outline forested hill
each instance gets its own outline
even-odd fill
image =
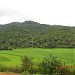
[[[50,26],[52,25],[41,24],[37,22],[31,21],[26,21],[22,23],[19,22],[15,22],[4,25],[0,25],[0,49],[7,49],[18,48],[22,47],[20,48],[31,47],[37,47],[48,48],[63,47],[68,47],[72,48],[70,47],[75,47],[75,27],[61,26],[54,25]]]

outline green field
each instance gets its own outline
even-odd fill
[[[0,64],[2,64],[6,66],[17,66],[15,65],[20,66],[21,64],[21,57],[25,55],[32,58],[34,57],[34,60],[32,61],[36,62],[40,62],[42,58],[49,55],[50,54],[52,54],[56,56],[61,60],[63,60],[61,61],[66,63],[66,65],[74,65],[74,59],[75,49],[73,48],[71,49],[70,47],[69,49],[65,48],[55,48],[49,49],[35,48],[25,48],[23,49],[16,49],[5,51],[7,50],[1,50],[0,53]]]

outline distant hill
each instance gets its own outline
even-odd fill
[[[55,25],[51,25],[41,24],[37,22],[31,21],[26,21],[22,23],[18,22],[13,22],[8,24],[2,25],[0,25],[0,49],[7,49],[5,48],[9,49],[14,48],[18,48],[22,47],[20,48],[31,47],[35,47],[50,48],[64,47],[68,48],[67,47],[71,48],[75,47],[75,27],[62,26],[58,25],[60,26]]]

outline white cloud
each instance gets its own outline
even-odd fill
[[[37,21],[41,23],[51,24],[55,24],[59,25],[57,24],[64,25],[70,25],[75,26],[75,20],[74,22],[75,18],[75,9],[74,11],[75,3],[74,5],[75,1],[73,0],[0,0],[0,11],[3,13],[0,13],[1,18],[0,19],[0,23],[6,23],[14,21],[18,21],[31,20]],[[7,19],[8,16],[10,18],[15,17],[12,19]],[[7,17],[4,18],[2,15],[6,15]],[[7,20],[4,20],[5,19]]]

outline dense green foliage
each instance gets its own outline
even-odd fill
[[[49,55],[49,56],[44,57],[41,63],[40,64],[39,68],[41,73],[44,74],[48,74],[59,73],[60,69],[55,67],[63,66],[62,65],[62,64],[60,60],[58,60],[56,56]]]
[[[70,70],[70,68],[55,68],[58,67],[65,66],[65,64],[64,66],[60,60],[57,60],[59,59],[55,56],[50,55],[45,57],[40,61],[42,62],[39,62],[39,63],[35,65],[35,63],[32,63],[34,62],[30,59],[28,58],[30,57],[24,56],[22,59],[22,64],[23,62],[22,66],[23,70],[21,71],[24,71],[24,74],[28,73],[31,74],[35,74],[42,75],[40,74],[46,75],[44,74],[51,75],[74,75],[74,70]]]
[[[33,64],[32,60],[27,57],[28,56],[23,56],[22,59],[22,65],[23,71],[27,72],[30,71],[30,70],[33,66]]]
[[[61,47],[67,47],[71,48],[75,47],[75,27],[58,26],[52,25],[54,26],[43,24],[42,24],[32,21],[26,21],[22,23],[16,22],[11,23],[4,25],[0,25],[0,49],[6,49],[19,48],[34,47],[48,48]]]

